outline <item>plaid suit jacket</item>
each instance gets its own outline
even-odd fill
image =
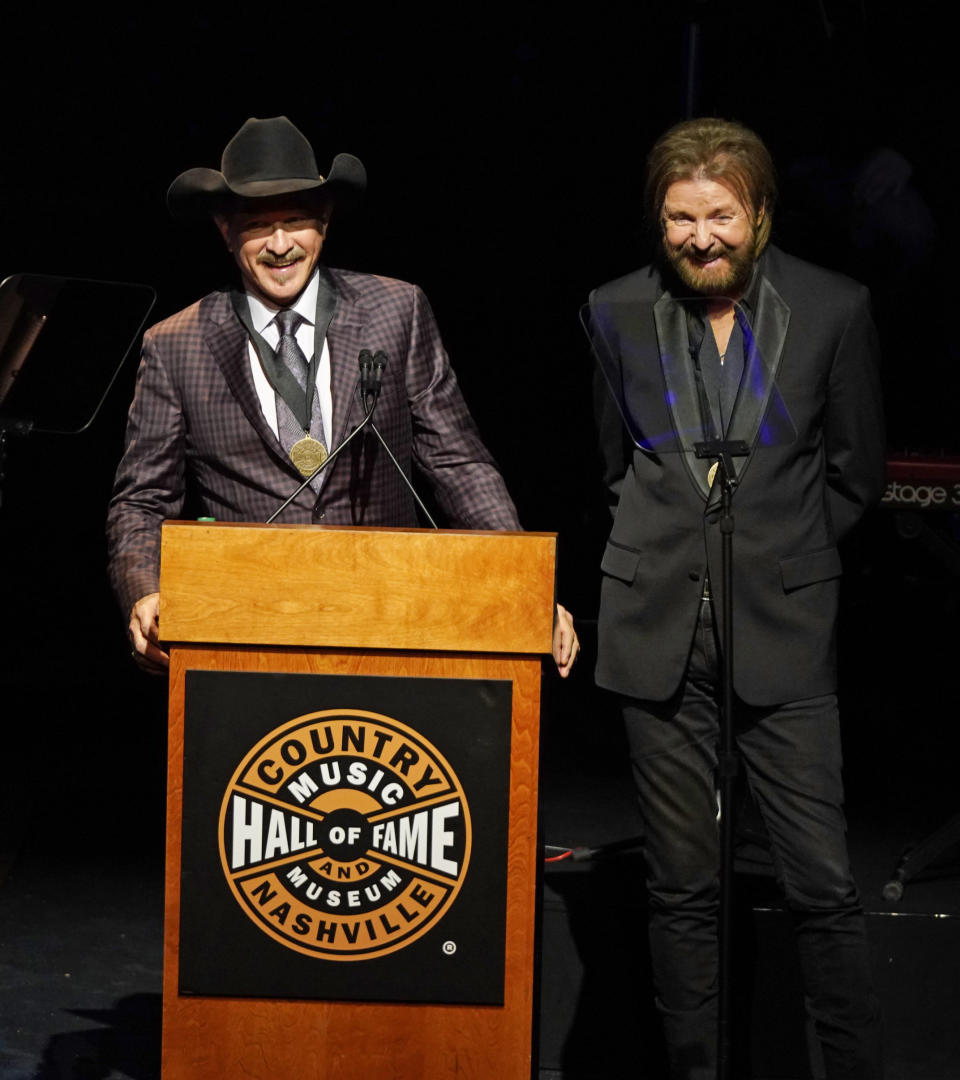
[[[250,372],[247,333],[233,311],[228,292],[216,292],[151,328],[145,335],[135,395],[129,413],[125,449],[117,473],[107,521],[111,581],[124,613],[139,598],[158,590],[161,522],[180,516],[188,494],[197,512],[225,521],[264,521],[302,480],[263,416]],[[415,467],[428,481],[449,526],[476,529],[519,529],[515,508],[466,407],[446,355],[428,302],[418,287],[393,279],[330,269],[339,297],[328,331],[333,404],[332,445],[339,443],[364,416],[357,392],[359,350],[384,350],[388,359],[375,421],[408,476]],[[283,512],[281,522],[389,526],[418,525],[414,501],[374,436],[364,433],[331,465],[318,497],[308,488]]]

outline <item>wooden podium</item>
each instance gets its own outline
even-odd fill
[[[161,633],[171,646],[162,1067],[163,1080],[221,1080],[240,1076],[261,1080],[432,1080],[447,1077],[529,1080],[533,1069],[534,944],[539,852],[537,828],[540,682],[541,655],[550,652],[554,603],[555,535],[172,522],[162,529]],[[496,680],[506,703],[508,802],[505,818],[503,973],[502,1004],[467,1004],[420,1000],[354,1000],[251,994],[183,992],[181,904],[191,874],[182,879],[182,843],[193,843],[195,827],[184,833],[184,749],[191,680],[234,677],[201,673],[283,673],[409,680],[412,695],[429,680]],[[293,960],[312,971],[370,973],[376,962],[297,957]],[[291,954],[247,919],[239,956],[252,944],[282,958]],[[420,937],[418,947],[440,948],[444,940],[444,918]],[[221,874],[214,889],[239,911]],[[475,856],[484,837],[473,838]]]

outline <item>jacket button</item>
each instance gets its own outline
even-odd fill
[[[695,570],[691,570],[688,575],[690,580],[694,582],[700,582],[700,573]]]
[[[706,520],[708,524],[716,524],[719,519],[719,514],[716,512],[711,512],[706,516]]]
[[[313,516],[315,520],[322,520],[325,516],[325,511],[316,509],[313,512]]]

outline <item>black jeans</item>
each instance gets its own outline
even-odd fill
[[[807,1004],[822,1046],[827,1078],[881,1078],[880,1009],[873,989],[863,916],[847,855],[841,772],[840,735],[835,694],[764,709],[736,703],[735,733],[743,769],[770,836],[776,874],[794,918]],[[714,1080],[716,1068],[717,992],[717,921],[719,902],[719,837],[716,771],[718,750],[718,656],[711,603],[704,600],[683,685],[672,700],[662,703],[624,699],[623,709],[644,826],[650,912],[649,932],[655,985],[675,1080]]]

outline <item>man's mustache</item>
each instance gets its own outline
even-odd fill
[[[699,261],[708,261],[721,255],[729,255],[733,249],[722,241],[718,241],[711,248],[706,251],[702,251],[695,248],[688,240],[680,250],[683,255],[690,257]]]
[[[262,251],[257,254],[256,258],[256,262],[269,266],[277,267],[289,265],[302,258],[306,257],[306,251],[298,245],[293,245],[295,246],[282,255],[275,255],[268,251]]]

